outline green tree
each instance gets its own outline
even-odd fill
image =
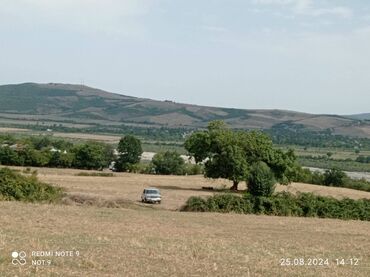
[[[5,165],[23,165],[23,162],[16,151],[8,147],[0,147],[0,164]]]
[[[58,151],[53,153],[50,159],[48,166],[51,167],[70,168],[72,165],[74,158],[74,154],[72,153],[68,153],[58,152]]]
[[[217,121],[210,123],[207,130],[193,133],[185,142],[185,147],[191,156],[194,157],[197,163],[204,163],[205,169],[205,176],[212,178],[226,178],[233,182],[232,190],[237,190],[239,182],[247,179],[250,166],[255,163],[261,161],[265,162],[271,169],[277,181],[286,184],[290,182],[294,173],[295,163],[296,158],[293,151],[284,152],[274,148],[271,140],[265,133],[254,131],[250,132],[230,130],[223,122]]]
[[[263,196],[268,197],[272,195],[275,189],[275,185],[276,183],[275,179],[274,174],[268,165],[264,162],[260,161],[252,165],[248,179],[248,191],[251,195],[256,196]]]
[[[176,151],[168,151],[164,152],[158,153],[152,158],[152,163],[157,174],[171,175],[171,174],[175,175],[179,175],[183,174],[184,170],[185,163],[183,159]]]
[[[42,149],[47,147],[51,145],[52,143],[52,141],[50,137],[48,136],[39,136],[37,137],[30,137],[29,139],[32,146],[37,150],[42,150]]]
[[[123,138],[122,137],[120,141],[117,149],[119,153],[119,156],[116,161],[115,167],[117,171],[125,171],[130,170],[131,167],[141,161],[140,160],[140,159],[143,152],[141,142],[139,139],[131,135],[128,135]]]
[[[74,155],[73,167],[84,169],[103,169],[107,164],[107,159],[104,145],[97,143],[93,142],[89,142],[84,144],[78,145],[73,149]]]
[[[19,151],[18,150],[18,154],[23,163],[23,165],[28,166],[32,166],[39,167],[47,165],[50,159],[50,153],[47,151],[40,151],[33,149],[29,147],[25,147],[25,148]]]
[[[347,177],[347,175],[342,171],[338,169],[329,169],[331,170],[326,170],[324,174],[324,179],[323,181],[324,185],[329,186],[343,186]]]

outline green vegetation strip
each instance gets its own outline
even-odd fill
[[[112,173],[100,172],[80,172],[75,175],[75,176],[90,177],[88,176],[93,177],[114,177],[116,176]]]
[[[295,182],[299,182],[311,184],[328,186],[341,187],[358,190],[370,192],[370,182],[363,178],[361,179],[353,179],[347,176],[346,173],[338,169],[334,169],[326,170],[323,174],[317,171],[313,172],[309,169],[297,168],[294,173],[294,177],[291,179]]]
[[[246,194],[241,197],[234,194],[217,194],[206,199],[199,197],[190,197],[182,208],[182,211],[193,212],[210,212],[250,214],[259,214],[281,216],[314,217],[325,218],[332,218],[350,220],[355,220],[370,221],[370,199],[353,200],[348,198],[340,200],[330,197],[316,196],[310,193],[302,193],[295,195],[285,192],[275,194],[269,197],[259,197]]]
[[[370,172],[370,163],[362,163],[357,161],[349,160],[337,160],[318,157],[319,158],[307,157],[302,157],[302,156],[298,158],[299,163],[303,166],[310,167],[323,168],[325,169],[330,168],[334,168],[334,167],[345,171],[360,172]]]

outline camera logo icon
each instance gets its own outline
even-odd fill
[[[12,258],[12,264],[15,265],[20,265],[22,266],[26,264],[26,252],[22,251],[18,252],[17,251],[13,251],[11,254]]]

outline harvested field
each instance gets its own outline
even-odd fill
[[[206,180],[199,176],[159,176],[115,173],[115,177],[76,176],[81,170],[48,169],[38,168],[39,178],[44,181],[65,187],[69,195],[69,203],[53,205],[0,202],[0,276],[370,276],[370,222],[348,221],[325,219],[206,213],[184,213],[176,211],[191,195],[211,195],[212,192],[201,190],[202,186],[222,187],[231,185],[225,180],[216,181]],[[299,190],[340,197],[346,196],[356,198],[361,196],[354,191],[301,184],[293,184],[285,188],[292,192]],[[161,188],[164,200],[162,205],[146,205],[139,202],[140,193],[145,186],[155,186]],[[308,262],[311,258],[328,259],[329,266],[280,266],[280,260],[284,258],[303,258]],[[32,251],[60,251],[63,250],[79,251],[80,256],[66,257],[32,257]],[[24,267],[11,265],[11,254],[14,250],[27,252],[27,263]],[[359,259],[358,265],[337,265],[335,260],[344,258],[348,263],[350,258]],[[50,265],[32,265],[32,260],[50,260]],[[370,193],[358,192],[364,197],[370,197]]]
[[[155,186],[161,189],[164,200],[161,207],[166,209],[175,210],[180,208],[190,196],[197,195],[212,195],[213,192],[202,190],[202,187],[213,187],[216,189],[222,189],[231,187],[231,182],[224,180],[218,180],[206,179],[201,176],[168,176],[148,175],[124,173],[114,173],[115,178],[105,177],[94,177],[74,176],[82,171],[71,169],[66,170],[52,169],[39,169],[39,178],[43,181],[64,187],[72,194],[80,194],[110,199],[117,198],[124,198],[136,202],[140,199],[140,194],[145,187]],[[366,198],[370,199],[370,192],[361,191],[343,188],[330,187],[298,183],[293,183],[287,186],[278,185],[276,191],[288,191],[293,193],[300,192],[312,192],[319,195],[328,196],[332,196],[339,199],[344,197],[348,197],[354,199]],[[239,189],[246,189],[245,184],[241,184]]]
[[[178,210],[190,196],[205,196],[212,195],[214,192],[201,189],[204,187],[212,187],[216,189],[225,189],[231,187],[231,183],[226,180],[218,180],[206,179],[201,176],[172,176],[150,175],[123,173],[114,173],[112,177],[80,176],[82,171],[90,174],[95,171],[88,171],[68,169],[30,168],[38,171],[38,176],[42,181],[66,188],[68,194],[95,198],[101,198],[102,200],[123,199],[141,205],[147,205],[140,202],[140,195],[144,188],[153,186],[158,188],[162,191],[163,200],[162,204],[154,207],[162,209]],[[354,199],[366,198],[370,199],[370,192],[361,191],[343,188],[329,187],[298,183],[293,183],[287,186],[278,185],[276,191],[288,191],[293,193],[300,192],[312,192],[319,195],[328,196],[332,196],[339,199],[344,197],[348,197]],[[241,184],[239,189],[246,189],[245,184]],[[97,170],[96,173],[102,173]],[[22,168],[13,167],[19,169],[24,169]]]
[[[103,135],[92,134],[82,133],[70,133],[54,132],[53,135],[54,137],[65,138],[73,139],[90,140],[94,140],[109,143],[118,143],[121,137],[117,136]]]
[[[10,128],[0,127],[0,133],[12,133],[27,132],[31,130],[28,129],[14,128]]]
[[[1,202],[0,207],[1,228],[0,237],[1,252],[0,267],[1,276],[369,276],[370,268],[370,222],[365,222],[304,218],[290,218],[227,214],[200,214],[153,210],[113,209],[83,206],[39,205]],[[33,251],[71,250],[81,252],[79,257],[50,257],[51,266],[12,266],[10,254],[15,249],[25,251],[29,254]],[[296,266],[284,267],[279,264],[281,258],[302,258],[330,259],[330,266]],[[337,266],[334,259],[354,257],[360,259],[358,266]]]

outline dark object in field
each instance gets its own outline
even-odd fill
[[[214,188],[212,187],[202,187],[202,190],[214,190]]]

